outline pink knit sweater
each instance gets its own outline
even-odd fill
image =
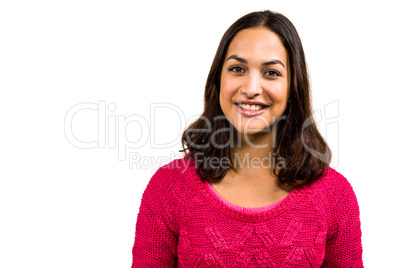
[[[352,187],[344,177],[330,167],[324,176],[312,184],[293,191],[281,201],[269,206],[258,208],[245,208],[230,203],[219,196],[207,181],[203,182],[195,171],[194,162],[182,157],[160,168],[152,177],[143,195],[137,220],[135,240],[133,250],[133,261],[132,268],[187,267],[341,267],[363,267],[359,207]]]

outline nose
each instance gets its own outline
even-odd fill
[[[260,82],[260,78],[259,74],[256,74],[250,73],[245,77],[245,81],[242,87],[241,92],[247,96],[249,98],[253,98],[253,97],[262,93],[262,90]]]

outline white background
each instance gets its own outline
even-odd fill
[[[340,104],[327,132],[325,122],[319,126],[335,153],[334,167],[348,178],[354,188],[360,205],[363,236],[364,261],[366,267],[395,267],[400,264],[401,236],[400,203],[401,174],[399,170],[401,143],[399,139],[402,46],[400,30],[402,20],[395,1],[334,1],[328,4],[321,1],[207,1],[200,2],[170,1],[16,1],[1,1],[0,8],[0,216],[0,267],[79,267],[130,267],[136,219],[142,193],[148,181],[158,166],[180,157],[178,140],[184,127],[202,111],[204,85],[214,55],[222,34],[236,19],[249,12],[268,9],[283,13],[295,24],[303,43],[312,80],[314,109],[322,111],[327,104]],[[71,128],[77,139],[89,142],[101,138],[97,148],[84,149],[65,137],[65,119],[71,108],[80,103],[111,104],[106,112],[107,120],[98,118],[98,110],[87,110],[76,113]],[[151,103],[170,103],[174,109],[158,109],[151,121]],[[113,143],[125,145],[127,140],[141,148],[114,148]],[[151,138],[157,143],[173,143],[166,148],[153,148]],[[129,155],[137,157],[130,169]],[[119,127],[115,128],[112,121],[120,119]],[[149,166],[150,160],[162,161]]]

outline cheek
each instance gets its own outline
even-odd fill
[[[268,93],[270,97],[273,102],[278,104],[282,103],[286,103],[287,101],[288,94],[289,90],[287,86],[287,84],[279,84],[273,85],[271,84],[267,93]]]
[[[235,92],[233,82],[230,80],[223,77],[222,77],[220,85],[220,91],[219,98],[221,106],[226,106],[230,103],[234,92]]]
[[[223,93],[231,94],[235,92],[239,87],[241,83],[240,82],[238,79],[234,79],[229,76],[225,74],[222,74],[221,79],[221,91],[225,92]]]
[[[228,112],[229,114],[230,104],[231,104],[230,101],[231,99],[230,94],[229,94],[221,88],[221,90],[219,96],[219,101],[222,112],[227,115]]]

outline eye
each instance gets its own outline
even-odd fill
[[[280,76],[282,75],[278,72],[274,70],[270,70],[266,72],[265,71],[265,75],[266,75],[270,77],[275,77]]]
[[[232,66],[234,67],[230,67],[229,70],[230,71],[234,72],[235,73],[243,73],[245,72],[243,68],[239,66]]]

